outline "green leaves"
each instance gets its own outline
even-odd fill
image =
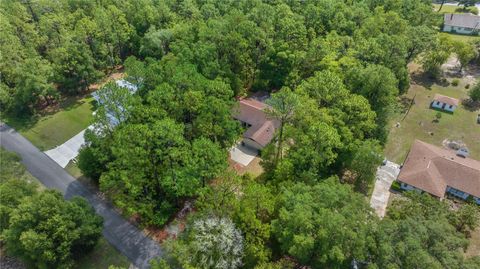
[[[150,223],[155,220],[163,222],[153,222],[160,226],[166,221],[171,210],[179,205],[181,199],[197,195],[202,187],[206,187],[207,182],[217,176],[226,169],[226,154],[219,145],[205,138],[200,138],[190,142],[186,140],[183,126],[170,119],[165,119],[151,124],[127,124],[118,128],[113,135],[112,149],[113,161],[109,163],[107,171],[100,177],[100,187],[109,194],[118,206],[125,209],[130,214],[138,213],[142,216],[145,223]],[[162,218],[155,217],[157,211],[161,212]]]
[[[81,256],[92,249],[101,235],[103,221],[94,211],[83,198],[75,198],[68,202],[64,200],[61,194],[56,191],[46,191],[39,193],[31,194],[23,199],[15,210],[11,211],[8,228],[3,231],[2,236],[8,253],[22,259],[28,264],[38,268],[45,268],[56,267],[69,268],[73,266],[73,259]],[[6,187],[2,184],[1,188]]]
[[[312,186],[305,185],[300,183],[283,187],[278,200],[278,218],[272,221],[272,227],[275,238],[279,241],[282,253],[291,255],[297,259],[303,264],[309,265],[313,268],[344,268],[353,258],[361,260],[367,258],[367,252],[369,232],[375,219],[371,217],[370,210],[364,199],[358,194],[354,193],[349,186],[340,184],[337,179],[331,178]]]
[[[468,241],[462,233],[457,232],[462,230],[462,222],[472,220],[472,218],[459,217],[464,213],[471,210],[470,206],[466,205],[456,212],[452,212],[446,203],[437,200],[427,195],[411,194],[407,200],[398,201],[390,207],[386,218],[380,223],[375,236],[377,247],[373,249],[373,262],[380,268],[420,268],[426,266],[430,268],[463,268],[469,263],[475,263],[465,259],[462,251],[468,245]]]

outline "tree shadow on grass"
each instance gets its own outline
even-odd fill
[[[431,88],[434,84],[444,87],[447,87],[451,84],[445,79],[439,79],[435,78],[430,75],[429,75],[424,72],[416,72],[412,74],[411,75],[411,80],[416,84],[425,87],[425,88],[430,90]]]
[[[47,117],[55,114],[62,111],[70,111],[76,109],[80,106],[88,102],[95,108],[95,100],[89,100],[87,95],[83,95],[81,96],[69,96],[63,97],[55,104],[47,107],[38,111],[34,114],[28,115],[2,115],[2,119],[10,126],[16,130],[20,132],[29,130],[35,126],[39,121]]]
[[[480,102],[476,102],[469,98],[467,99],[462,100],[462,104],[463,106],[467,111],[474,112],[478,110],[480,110]]]

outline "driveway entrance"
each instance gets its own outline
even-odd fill
[[[376,214],[382,219],[385,215],[387,206],[390,194],[389,190],[393,182],[397,177],[400,171],[400,167],[399,165],[389,161],[387,161],[385,165],[381,166],[377,169],[375,186],[372,195],[370,202],[371,207],[375,210]]]

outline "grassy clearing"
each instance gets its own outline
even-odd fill
[[[70,161],[65,168],[66,171],[75,178],[82,183],[89,189],[94,192],[95,192],[99,191],[99,188],[97,183],[96,183],[91,179],[83,175],[81,170],[80,169],[77,164],[72,161]]]
[[[459,34],[449,33],[445,32],[441,32],[440,35],[444,36],[448,36],[450,38],[455,41],[459,41],[467,43],[470,42],[474,41],[478,41],[480,40],[480,36],[463,35]]]
[[[129,268],[130,263],[126,257],[124,256],[108,243],[105,238],[101,237],[94,250],[86,256],[77,261],[75,269],[107,269],[111,265],[113,265],[124,268]]]
[[[475,7],[469,7],[465,10],[464,11],[463,6],[443,5],[443,6],[439,13],[441,14],[448,13],[452,13],[456,14],[463,13],[472,13],[476,14],[478,13],[478,9]],[[440,4],[433,4],[435,12],[436,10],[437,12],[440,7]]]
[[[469,149],[472,158],[480,159],[480,125],[476,123],[477,112],[468,110],[461,104],[453,114],[442,112],[442,116],[438,123],[434,122],[436,110],[430,109],[430,104],[433,96],[437,93],[460,99],[467,98],[467,92],[463,81],[457,86],[441,86],[435,83],[428,89],[420,85],[412,85],[407,94],[401,97],[408,101],[415,97],[415,101],[408,114],[402,122],[405,113],[399,113],[394,117],[389,137],[385,150],[385,154],[388,159],[402,164],[415,138],[441,147],[444,139],[451,139],[464,141]],[[399,127],[394,127],[397,122],[401,123]]]
[[[45,189],[45,188],[40,181],[28,172],[24,166],[21,162],[21,157],[17,154],[13,152],[8,151],[2,147],[0,147],[0,184],[10,179],[17,179],[26,181],[30,183],[33,182],[37,185],[37,189],[40,191]]]
[[[83,175],[79,167],[74,162],[70,161],[65,168],[66,171],[75,178],[77,179],[81,177],[83,177]]]
[[[71,97],[64,100],[56,111],[42,114],[32,119],[26,119],[10,118],[6,119],[6,123],[14,128],[18,131],[37,147],[42,150],[46,150],[51,149],[63,143],[87,127],[91,122],[93,118],[92,113],[94,110],[94,99],[89,96],[79,99]]]

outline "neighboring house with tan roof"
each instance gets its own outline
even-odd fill
[[[471,196],[480,206],[480,161],[465,157],[459,156],[454,150],[447,150],[424,142],[419,140],[415,140],[401,170],[397,179],[401,184],[401,188],[405,190],[415,190],[427,192],[436,197],[443,199],[447,193],[464,200]]]
[[[443,31],[464,34],[478,34],[480,27],[480,16],[472,14],[444,14],[444,22]]]
[[[457,108],[459,104],[459,100],[458,99],[439,94],[435,94],[431,104],[432,107],[448,111],[450,112],[454,112],[456,108]]]
[[[257,150],[261,150],[270,143],[274,136],[275,131],[280,125],[280,121],[268,118],[265,110],[269,108],[267,104],[251,98],[246,98],[244,99],[240,99],[238,105],[234,110],[233,117],[241,122],[243,127],[248,128],[244,134],[242,143],[249,147]]]

